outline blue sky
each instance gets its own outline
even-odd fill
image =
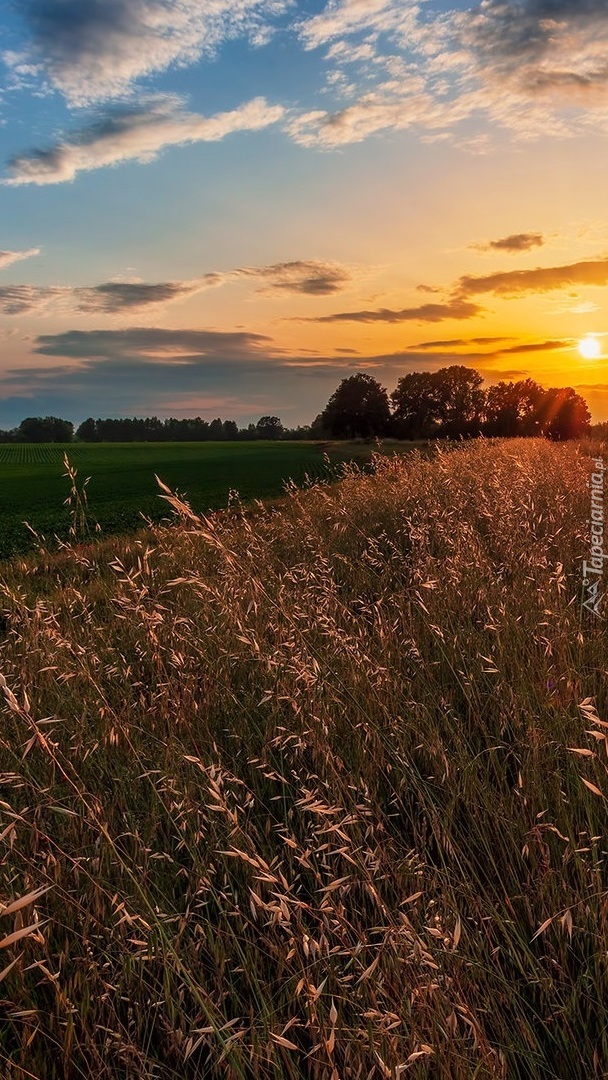
[[[406,371],[469,362],[489,381],[531,375],[546,385],[575,385],[587,398],[597,419],[608,416],[607,359],[583,360],[576,343],[589,333],[605,344],[608,258],[604,171],[608,104],[608,1],[597,0],[486,0],[482,4],[367,0],[300,3],[262,0],[0,0],[0,124],[0,427],[12,426],[25,415],[52,412],[79,421],[87,415],[222,415],[246,423],[271,409],[290,424],[311,421],[342,377],[358,369],[374,373],[390,390]]]

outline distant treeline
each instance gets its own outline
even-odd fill
[[[176,442],[268,440],[285,439],[295,440],[314,438],[310,427],[305,426],[292,429],[284,428],[279,418],[272,416],[261,417],[257,424],[251,423],[245,428],[239,428],[235,421],[218,418],[208,422],[200,417],[185,419],[170,418],[162,420],[157,417],[139,418],[89,418],[81,423],[76,430],[71,422],[54,417],[27,417],[18,427],[9,431],[0,431],[0,442],[21,443],[67,443],[75,439],[86,442]]]
[[[483,388],[483,376],[465,365],[454,365],[431,372],[412,372],[402,377],[391,395],[370,374],[358,373],[343,379],[323,411],[310,425],[291,429],[285,428],[277,416],[264,416],[242,429],[232,420],[135,418],[115,419],[85,419],[75,431],[71,422],[54,417],[29,417],[12,431],[0,431],[0,442],[70,442],[74,438],[86,442],[139,442],[220,441],[336,438],[340,439],[390,437],[406,440],[436,438],[468,438],[483,435],[495,437],[542,436],[559,440],[578,438],[590,431],[590,413],[585,400],[570,387],[545,389],[531,379],[499,383]]]

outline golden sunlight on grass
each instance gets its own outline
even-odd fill
[[[530,439],[470,445],[434,456],[376,457],[373,476],[347,465],[341,482],[291,490],[283,504],[204,520],[176,500],[177,523],[134,537],[6,564],[0,578],[0,820],[1,1076],[112,1080],[387,1080],[391,1078],[598,1077],[608,1059],[606,810],[608,709],[606,637],[601,622],[580,625],[581,560],[586,556],[590,463],[583,448]]]

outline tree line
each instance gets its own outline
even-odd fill
[[[200,417],[184,419],[170,418],[162,420],[157,417],[139,418],[86,418],[75,431],[72,422],[51,416],[43,417],[29,417],[23,420],[18,427],[8,431],[0,431],[0,442],[57,443],[68,443],[75,439],[85,442],[153,442],[267,440],[271,440],[288,437],[292,439],[310,438],[310,427],[286,430],[277,416],[262,416],[256,424],[250,423],[247,428],[239,428],[235,421],[218,418],[208,422]]]
[[[591,417],[585,400],[570,387],[545,389],[531,379],[509,382],[502,381],[483,389],[483,376],[469,367],[454,365],[432,372],[412,372],[402,377],[391,395],[370,375],[361,373],[350,376],[342,381],[318,419],[324,431],[335,438],[378,437],[389,435],[403,439],[472,437],[482,435],[501,437],[541,435],[558,440],[577,438],[589,431]]]
[[[277,416],[265,416],[241,429],[234,420],[191,418],[86,418],[75,431],[71,422],[54,417],[28,417],[15,429],[0,432],[0,442],[70,442],[74,438],[86,442],[140,442],[219,441],[335,438],[339,439],[393,437],[398,439],[465,438],[482,435],[500,437],[541,435],[558,440],[578,438],[590,431],[590,414],[585,400],[570,387],[545,389],[531,379],[497,383],[484,389],[482,376],[472,369],[459,364],[434,371],[411,372],[401,378],[391,396],[377,380],[365,373],[354,374],[342,380],[323,410],[311,424],[293,429],[285,428]]]

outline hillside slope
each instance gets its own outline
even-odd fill
[[[13,564],[0,581],[0,682],[4,688],[0,745],[0,898],[10,906],[0,916],[3,955],[0,1072],[8,1078],[319,1078],[432,1077],[585,1078],[608,1073],[606,806],[608,706],[605,624],[580,610],[582,560],[588,555],[589,459],[577,446],[525,441],[474,444],[433,458],[378,459],[375,476],[347,469],[341,484],[292,492],[281,508],[203,521],[177,505],[178,524],[140,537]]]

